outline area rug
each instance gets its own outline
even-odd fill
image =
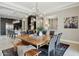
[[[63,56],[66,50],[68,49],[69,45],[68,44],[60,43],[60,46],[58,48],[57,46],[56,53],[57,54],[53,55],[53,54],[52,52],[50,56],[62,56]],[[48,46],[46,45],[42,47],[38,50],[41,50],[43,52],[39,55],[42,56],[48,56]]]
[[[16,49],[17,48],[11,48],[3,50],[2,49],[3,56],[18,56]]]
[[[69,46],[70,45],[66,44],[60,43],[60,48],[59,46],[56,50],[56,55],[54,56],[63,56],[65,52]],[[15,48],[8,48],[10,49],[2,50],[3,55],[6,56],[18,56],[17,52]],[[43,46],[40,48],[38,49],[42,51],[43,52],[38,55],[41,56],[48,56],[48,46],[47,45]],[[50,55],[53,56],[53,55],[54,54]]]

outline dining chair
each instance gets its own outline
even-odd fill
[[[42,47],[39,49],[43,52],[41,53],[44,53],[49,56],[55,56],[56,54],[56,49],[57,39],[57,35],[53,35],[53,37],[49,40],[49,44],[45,46],[47,46],[47,49],[46,47]]]
[[[42,52],[37,50],[38,49],[32,49],[30,50],[25,52],[24,55],[25,56],[37,56]]]
[[[36,47],[35,47],[31,45],[25,46],[26,45],[22,46],[17,46],[17,51],[19,56],[37,56],[42,52],[38,50],[37,51]]]
[[[50,41],[49,43],[48,52],[48,56],[55,56],[56,52],[56,48],[57,40],[57,35],[53,35],[53,36]]]
[[[14,38],[14,32],[12,30],[8,30],[8,37],[10,38]]]
[[[57,47],[60,47],[60,39],[62,35],[62,33],[59,33],[57,36],[57,45],[56,43]]]
[[[50,34],[50,38],[52,38],[54,34],[54,31],[50,31],[49,36]]]
[[[45,30],[42,32],[44,36],[45,34],[46,36],[47,31]]]
[[[15,39],[18,34],[19,33],[17,33],[14,31],[12,31],[12,38]]]
[[[19,57],[20,56],[37,56],[42,52],[40,51],[35,47],[34,46],[25,44],[21,41],[18,42],[14,45],[17,51]]]

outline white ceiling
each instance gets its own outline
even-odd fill
[[[72,4],[72,2],[40,2],[38,3],[37,4],[37,6],[39,10],[43,13],[47,13],[51,10],[54,11],[52,10],[58,8]],[[20,2],[15,2],[14,4],[22,6],[22,7],[30,9],[32,11],[34,11],[36,7],[36,4],[36,3],[32,2],[29,3],[23,2],[24,3]]]
[[[36,5],[37,7],[41,13],[46,15],[50,13],[57,12],[55,11],[62,10],[64,8],[66,8],[76,4],[79,4],[79,3],[75,2],[36,2],[38,3],[34,2],[0,2],[0,16],[7,17],[18,18],[22,18],[36,11]]]

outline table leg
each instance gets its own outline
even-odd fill
[[[37,50],[39,47],[39,45],[37,45]]]

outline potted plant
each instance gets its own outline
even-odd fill
[[[37,29],[38,35],[41,36],[42,36],[42,31],[44,30],[43,26],[39,26]]]

